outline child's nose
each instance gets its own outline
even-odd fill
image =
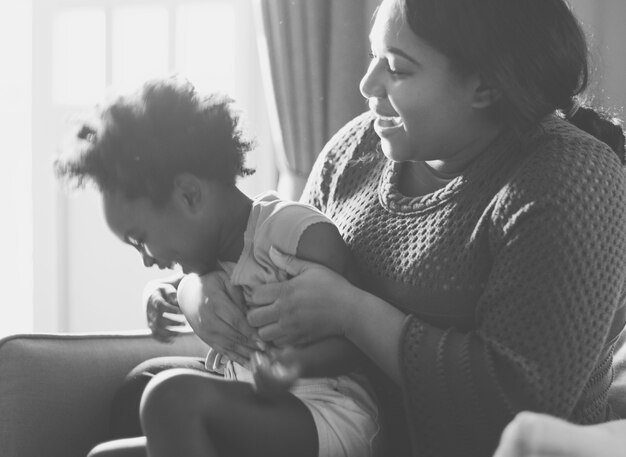
[[[156,264],[157,263],[156,259],[145,253],[142,253],[142,257],[143,261],[145,267],[150,267]]]

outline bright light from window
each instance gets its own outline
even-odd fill
[[[56,17],[53,26],[53,96],[56,103],[63,104],[90,104],[101,100],[105,92],[105,13],[100,10],[78,9],[59,13]]]
[[[236,30],[234,9],[233,5],[225,2],[195,3],[181,5],[177,11],[176,70],[192,81],[200,91],[205,92],[222,91],[236,97],[235,76],[235,69]]]
[[[147,79],[164,76],[168,70],[168,12],[165,7],[153,6],[116,7],[113,14],[112,49],[112,81],[115,89],[124,92],[135,89]]]
[[[0,55],[5,66],[0,87],[0,123],[3,127],[2,146],[5,162],[0,173],[0,207],[3,215],[0,227],[0,248],[3,260],[0,266],[0,276],[4,284],[2,301],[0,305],[0,338],[12,333],[33,331],[33,301],[32,284],[33,270],[32,233],[31,125],[32,121],[31,114],[32,26],[32,8],[30,2],[13,0],[2,4],[4,13],[0,17]]]

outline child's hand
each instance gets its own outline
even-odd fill
[[[255,390],[261,395],[268,398],[276,397],[287,393],[297,380],[300,374],[300,366],[293,356],[289,349],[282,349],[280,350],[272,350],[266,353],[256,352],[251,356],[250,367],[253,375]]]
[[[210,347],[205,360],[205,367],[208,371],[222,375],[224,375],[227,363],[229,359],[225,356],[211,348]]]
[[[148,325],[154,338],[163,342],[171,342],[173,338],[186,328],[186,321],[180,310],[177,299],[177,292],[175,287],[168,283],[156,283],[152,282],[147,285],[144,291],[144,300],[146,308],[146,313]]]

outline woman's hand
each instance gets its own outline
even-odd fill
[[[231,285],[228,275],[222,271],[215,271],[202,276],[188,275],[182,280],[178,288],[178,298],[179,304],[195,333],[215,351],[243,365],[247,364],[254,351],[258,350],[256,343],[258,339],[255,331],[248,323],[245,315],[246,307],[242,293],[240,289]]]
[[[279,346],[307,344],[331,336],[340,336],[344,334],[350,307],[353,300],[352,295],[358,290],[344,278],[330,269],[315,263],[304,261],[292,256],[285,255],[272,248],[269,253],[272,261],[280,268],[286,271],[293,278],[282,282],[251,287],[251,301],[249,305],[253,307],[247,314],[249,324],[257,328],[259,337],[265,341],[270,341]]]
[[[570,423],[558,418],[542,414],[524,412],[517,415],[515,419],[506,427],[502,435],[500,444],[493,457],[618,457],[623,456],[626,449],[626,421],[618,421],[588,426],[583,426]]]
[[[167,282],[149,282],[144,289],[144,301],[146,308],[147,323],[155,339],[162,342],[172,342],[174,337],[187,329],[187,323],[178,305],[176,288],[171,284]]]

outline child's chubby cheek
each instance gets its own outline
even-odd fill
[[[202,278],[197,275],[192,273],[185,276],[180,283],[177,289],[177,297],[180,308],[194,332],[198,334],[203,325],[201,317],[201,310],[208,300],[204,292]]]

